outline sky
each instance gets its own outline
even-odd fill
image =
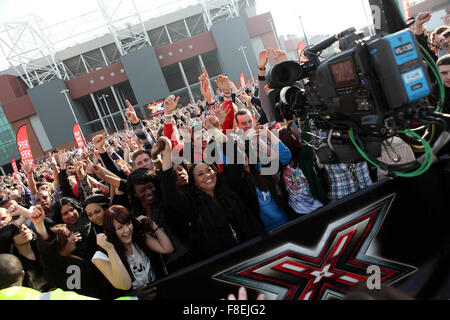
[[[305,33],[309,37],[315,34],[333,34],[353,26],[358,29],[367,25],[367,19],[363,9],[363,0],[256,0],[256,9],[258,14],[271,11],[278,36],[292,34],[303,35],[299,16],[301,16]],[[48,26],[68,19],[73,18],[98,9],[97,0],[0,0],[0,26],[6,22],[17,21],[26,16],[33,14],[40,16]],[[175,0],[135,0],[137,8],[141,9],[150,3],[165,4],[173,2]],[[0,69],[4,69],[8,65],[0,51]],[[191,2],[185,0],[181,3]]]

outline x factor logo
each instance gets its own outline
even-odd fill
[[[395,195],[390,195],[382,200],[330,224],[318,245],[315,249],[309,249],[292,243],[288,243],[247,261],[221,273],[217,274],[213,277],[218,280],[257,289],[264,292],[269,299],[301,300],[320,299],[325,299],[333,297],[343,298],[348,291],[359,283],[367,280],[370,275],[366,272],[369,266],[378,266],[381,272],[380,279],[382,285],[389,285],[413,273],[415,268],[400,263],[377,257],[370,246],[381,226]]]

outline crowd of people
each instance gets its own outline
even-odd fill
[[[265,77],[267,64],[271,56],[277,64],[288,59],[282,50],[264,49],[258,53],[258,84],[239,89],[224,75],[219,75],[215,83],[218,89],[214,92],[206,69],[199,77],[204,100],[184,106],[179,106],[179,97],[169,96],[164,101],[164,112],[149,119],[140,119],[129,102],[125,113],[130,128],[111,134],[98,134],[81,149],[59,150],[49,153],[48,158],[35,164],[22,163],[20,171],[0,177],[0,298],[9,298],[2,289],[22,286],[40,293],[54,290],[71,291],[83,296],[101,299],[115,299],[121,297],[135,297],[152,300],[158,298],[157,289],[151,283],[175,272],[259,236],[265,237],[287,223],[366,187],[385,176],[365,161],[350,163],[321,163],[316,156],[317,149],[327,141],[326,133],[316,128],[313,121],[307,118],[280,121],[275,113]],[[422,27],[429,17],[427,12],[417,17],[414,29],[420,41],[433,53],[442,76],[447,96],[450,84],[449,26],[443,26],[427,38]],[[405,143],[396,141],[383,150],[381,158],[400,152],[405,160],[415,158],[415,152]],[[450,109],[448,99],[443,112],[449,113]]]

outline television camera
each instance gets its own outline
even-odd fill
[[[269,94],[278,116],[288,120],[306,115],[313,120],[315,127],[328,131],[327,145],[318,150],[317,155],[322,163],[349,162],[357,162],[367,160],[394,175],[400,175],[413,169],[417,173],[423,173],[431,164],[433,151],[437,151],[448,142],[447,124],[449,117],[439,112],[439,108],[429,106],[424,99],[431,94],[433,86],[429,77],[428,68],[436,68],[434,74],[439,79],[438,69],[423,56],[424,52],[391,0],[384,0],[384,9],[397,10],[398,15],[391,16],[391,34],[382,33],[369,38],[351,28],[330,37],[306,49],[304,53],[308,61],[300,63],[293,61],[286,61],[273,66],[268,72],[266,76],[268,86],[273,89]],[[413,163],[397,165],[388,165],[375,159],[381,154],[381,142],[396,135],[422,142],[426,153]],[[423,137],[414,132],[429,125],[438,125],[441,129],[441,133],[432,150]],[[320,57],[321,52],[338,41],[340,52],[323,61]]]

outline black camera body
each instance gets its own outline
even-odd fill
[[[275,109],[286,119],[305,113],[312,116],[318,128],[326,130],[330,129],[347,131],[351,127],[361,137],[376,137],[381,141],[392,135],[397,130],[408,128],[420,101],[431,93],[431,86],[426,66],[419,53],[419,46],[410,30],[406,29],[386,36],[378,36],[368,39],[363,39],[363,35],[356,33],[353,27],[324,40],[305,51],[308,61],[304,63],[289,61],[280,63],[269,70],[266,77],[269,87],[275,88]],[[341,52],[323,61],[319,60],[320,52],[339,40]]]

